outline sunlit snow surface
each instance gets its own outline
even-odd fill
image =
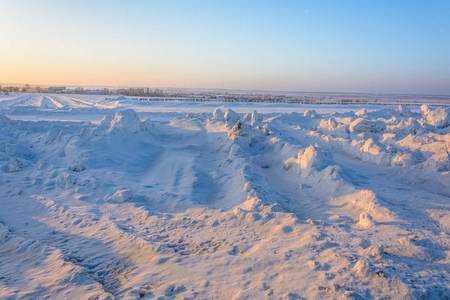
[[[450,258],[450,128],[449,109],[433,107],[321,106],[310,107],[298,105],[168,102],[105,100],[104,96],[31,94],[18,94],[0,96],[0,298],[5,299],[167,299],[328,299],[405,299],[413,298],[448,299],[450,294],[449,262]]]

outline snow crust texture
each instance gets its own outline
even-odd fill
[[[342,109],[300,106],[294,113],[289,105],[279,114],[266,104],[255,104],[245,107],[235,104],[210,104],[141,102],[122,97],[107,101],[98,96],[14,94],[0,97],[0,299],[450,299],[450,154],[450,109],[439,107],[346,107]]]

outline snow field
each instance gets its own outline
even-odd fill
[[[449,296],[450,170],[449,154],[450,132],[448,109],[395,107],[329,112],[330,108],[312,109],[289,113],[271,113],[267,105],[261,105],[263,113],[250,110],[245,113],[228,108],[204,106],[202,111],[163,111],[157,104],[132,102],[124,97],[108,104],[92,96],[18,95],[0,97],[0,207],[1,297],[32,299],[42,297],[93,299],[193,299],[243,299],[266,298],[272,299],[445,298]],[[87,122],[73,122],[72,115]]]

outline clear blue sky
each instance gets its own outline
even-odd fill
[[[14,82],[44,84],[121,85],[160,87],[190,87],[314,91],[450,94],[450,1],[213,1],[24,1],[0,0],[0,82]]]

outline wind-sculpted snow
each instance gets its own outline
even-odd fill
[[[122,96],[108,102],[94,96],[24,95],[0,97],[0,236],[0,298],[11,299],[215,299],[446,299],[450,293],[449,255],[450,235],[450,127],[448,123],[448,109],[427,107],[348,108],[335,112],[330,108],[308,108],[288,113],[270,113],[266,105],[254,105],[247,108],[205,104],[191,111],[156,103],[141,104]]]

